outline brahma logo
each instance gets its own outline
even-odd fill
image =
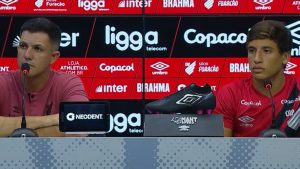
[[[156,70],[158,71],[153,71],[152,74],[155,75],[166,75],[169,73],[166,71],[161,71],[166,69],[171,66],[169,66],[169,65],[162,62],[159,62],[155,63],[149,66]]]
[[[185,71],[188,75],[192,75],[190,74],[194,73],[195,65],[196,67],[196,61],[195,61],[191,63],[190,62],[186,62],[185,65],[186,66]]]
[[[209,9],[213,7],[214,0],[205,0],[204,7],[207,9]]]
[[[186,94],[185,96],[184,94],[184,97],[177,101],[176,104],[192,105],[193,104],[200,100],[202,97],[201,95]]]
[[[194,6],[194,0],[163,0],[163,7],[166,8],[193,8]]]
[[[118,7],[121,8],[142,8],[143,6],[143,0],[123,0],[119,2]],[[145,7],[151,7],[152,0],[144,0],[145,4]]]
[[[250,68],[249,63],[229,63],[229,72],[238,72],[236,73],[244,72],[242,73],[250,72]]]
[[[19,0],[0,0],[0,4],[1,3],[8,6],[18,1]]]
[[[290,70],[295,68],[296,66],[297,68],[297,65],[291,62],[288,62],[286,65],[286,67],[284,73],[287,74],[295,74],[295,71]]]
[[[293,41],[292,39],[293,43],[295,43],[297,45],[299,45],[298,48],[293,48],[291,51],[291,55],[294,56],[299,56],[300,54],[300,21],[296,21],[296,22],[290,24],[286,26],[289,30],[290,29],[292,37],[293,37]]]
[[[169,83],[137,83],[137,92],[143,92],[143,88],[145,91],[145,92],[160,93],[169,93],[170,91],[170,87]]]
[[[271,6],[265,6],[273,2],[273,0],[253,0],[253,2],[258,4],[262,6],[255,6],[255,9],[258,10],[271,10]]]

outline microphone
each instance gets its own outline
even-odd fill
[[[270,80],[266,80],[264,83],[264,87],[267,89],[270,96],[271,103],[272,109],[272,121],[271,128],[269,129],[267,129],[261,132],[260,135],[262,137],[270,137],[274,138],[281,137],[287,137],[285,133],[279,129],[276,128],[275,119],[275,106],[274,101],[271,90],[272,86],[272,82]]]
[[[26,127],[26,119],[25,114],[26,116],[24,104],[25,90],[25,83],[27,78],[26,78],[28,74],[30,69],[30,65],[28,63],[24,63],[21,65],[21,69],[23,77],[22,79],[23,85],[21,108],[22,114],[21,128],[18,128],[13,131],[11,135],[11,137],[37,137],[38,135],[33,129],[27,128]]]

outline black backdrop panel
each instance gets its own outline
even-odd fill
[[[87,45],[89,41],[90,33],[94,19],[87,17],[47,17],[59,25],[62,31],[62,39],[60,47],[62,57],[84,57],[86,52]],[[17,51],[15,46],[13,46],[13,42],[17,40],[17,36],[19,35],[20,28],[23,23],[30,18],[26,17],[14,17],[11,28],[9,34],[6,47],[5,49],[4,56],[9,57],[16,57]]]

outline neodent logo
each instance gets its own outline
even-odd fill
[[[88,120],[99,119],[103,119],[103,114],[75,114],[71,112],[66,115],[66,119],[69,121],[80,120]]]
[[[187,29],[184,34],[184,40],[189,44],[194,44],[196,43],[201,44],[206,43],[206,47],[211,47],[212,44],[234,44],[238,43],[242,44],[246,42],[247,36],[245,33],[239,33],[241,34],[233,33],[229,33],[231,34],[225,33],[221,33],[217,35],[213,33],[209,33],[205,35],[206,34],[201,33],[197,33],[197,30],[193,29]]]
[[[158,44],[158,32],[156,31],[150,31],[146,32],[145,36],[143,37],[141,33],[137,31],[134,31],[130,33],[123,31],[116,32],[116,28],[114,26],[106,25],[105,28],[105,43],[108,45],[112,44],[113,45],[117,44],[116,45],[117,49],[121,51],[124,51],[128,49],[128,47],[133,50],[136,51],[140,50],[142,48],[143,40],[144,38],[146,43],[146,44],[153,45]]]
[[[9,70],[9,66],[0,66],[0,72],[8,72]]]

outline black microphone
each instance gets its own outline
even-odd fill
[[[25,114],[24,99],[26,90],[25,89],[25,83],[27,78],[26,78],[28,74],[30,69],[30,65],[28,63],[24,63],[21,65],[21,69],[23,77],[22,81],[23,83],[23,89],[21,107],[22,115],[21,128],[16,129],[12,132],[11,137],[37,137],[38,135],[34,130],[26,127],[26,116],[25,118],[26,112]]]
[[[270,80],[266,80],[264,83],[264,87],[268,90],[270,97],[272,109],[272,121],[271,128],[269,129],[267,129],[261,132],[260,135],[262,137],[270,137],[274,138],[281,137],[287,137],[285,133],[279,129],[276,128],[275,119],[275,106],[271,90],[272,86],[272,82]]]

